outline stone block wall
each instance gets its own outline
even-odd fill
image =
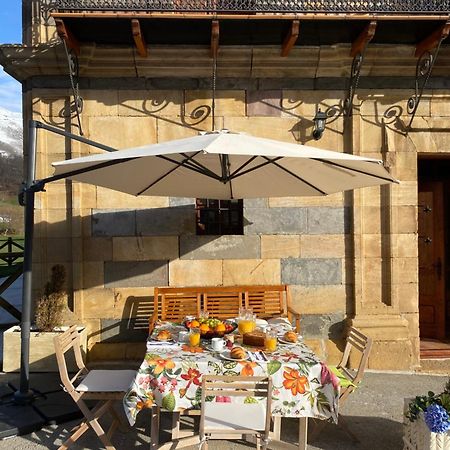
[[[402,184],[335,194],[321,198],[281,198],[244,200],[244,234],[240,236],[195,236],[194,199],[151,197],[137,198],[100,187],[62,181],[49,185],[46,193],[38,194],[34,287],[37,296],[54,262],[68,266],[73,296],[71,307],[75,318],[88,326],[92,358],[127,358],[136,356],[124,342],[139,341],[145,333],[142,317],[150,314],[153,286],[227,285],[287,283],[292,286],[293,301],[302,313],[302,331],[321,356],[335,363],[339,358],[345,330],[348,321],[377,336],[371,368],[413,368],[418,363],[417,254],[417,153],[431,151],[450,152],[450,136],[427,131],[428,140],[414,131],[407,137],[398,131],[398,123],[405,119],[405,102],[410,94],[408,90],[388,91],[375,95],[369,90],[359,92],[353,117],[345,120],[338,107],[320,142],[312,139],[313,118],[318,104],[324,110],[342,104],[346,91],[272,90],[232,89],[216,91],[216,129],[222,127],[259,136],[383,159]],[[86,137],[119,149],[191,136],[211,128],[211,93],[207,90],[180,89],[182,80],[165,89],[122,89],[118,80],[106,89],[83,90],[86,105],[81,118]],[[68,91],[33,89],[33,118],[75,131],[76,121],[67,115]],[[46,133],[39,133],[38,177],[50,175],[52,161],[94,153],[98,150]],[[446,115],[449,98],[441,94],[423,98],[416,122],[429,121],[433,110]],[[395,343],[399,355],[389,357],[389,343]],[[389,112],[393,106],[399,106],[393,120]]]

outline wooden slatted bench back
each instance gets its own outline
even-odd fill
[[[209,312],[210,316],[225,319],[234,318],[239,315],[239,310],[243,305],[244,294],[240,286],[234,286],[232,287],[215,287],[203,288],[203,309]]]
[[[252,309],[257,316],[264,319],[276,317],[287,317],[288,313],[288,305],[290,302],[288,286],[284,285],[272,285],[270,286],[246,286],[244,290],[245,294],[245,306]]]
[[[182,321],[185,317],[190,315],[198,317],[201,309],[201,292],[196,288],[155,288],[154,297],[154,311],[157,312],[159,319],[166,321]]]
[[[296,330],[299,330],[299,314],[290,304],[290,294],[288,285],[269,285],[249,286],[183,287],[167,287],[155,288],[154,297],[154,315],[151,321],[153,324],[157,319],[180,322],[188,315],[199,316],[200,310],[207,310],[211,316],[224,319],[237,317],[239,313],[239,308],[243,307],[252,309],[258,318],[268,319],[275,317],[288,317],[291,322],[295,319]]]

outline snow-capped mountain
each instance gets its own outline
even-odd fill
[[[0,107],[0,156],[18,155],[22,154],[23,127],[22,120],[22,116],[20,113],[12,112]]]

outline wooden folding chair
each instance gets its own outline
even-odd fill
[[[234,376],[204,375],[202,379],[202,392],[200,426],[200,450],[207,450],[209,439],[234,439],[249,435],[256,436],[257,449],[267,449],[270,427],[272,382],[269,377]],[[254,397],[263,398],[263,402],[246,404],[227,403],[214,401],[219,396],[226,397]],[[207,401],[207,397],[216,397],[213,401]]]
[[[364,372],[367,367],[369,355],[372,345],[372,339],[364,334],[356,328],[351,327],[346,341],[346,345],[340,362],[335,368],[329,367],[338,377],[341,387],[339,399],[339,411],[351,393],[353,393],[362,380]],[[355,443],[360,441],[349,428],[343,416],[339,413],[338,420],[338,424],[348,435]],[[325,425],[326,421],[316,421],[316,426],[311,435],[313,439]]]
[[[110,440],[112,435],[118,424],[122,422],[114,407],[114,401],[121,401],[136,375],[136,370],[88,370],[84,364],[80,343],[80,338],[75,325],[54,339],[56,356],[61,380],[65,389],[73,399],[85,417],[84,421],[73,430],[73,434],[60,446],[59,450],[67,449],[90,428],[92,428],[107,450],[115,450]],[[69,375],[66,362],[67,353],[73,350],[78,371],[74,376]],[[113,421],[106,434],[98,420],[107,412],[111,414]],[[85,402],[89,400],[98,400],[94,407],[88,407]]]

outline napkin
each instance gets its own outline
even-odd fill
[[[169,349],[176,349],[180,347],[180,344],[175,342],[152,341],[147,341],[147,350],[150,349],[160,348]]]

